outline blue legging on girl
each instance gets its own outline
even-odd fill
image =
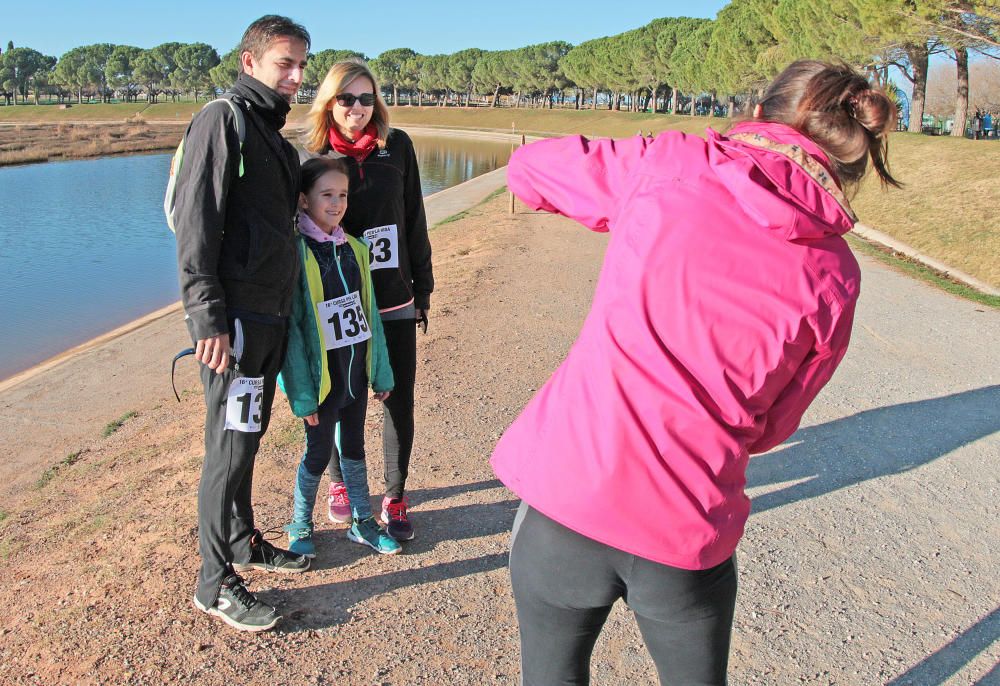
[[[522,686],[590,684],[590,658],[597,639],[614,603],[622,598],[635,615],[643,640],[655,663],[661,683],[676,686],[725,686],[737,584],[735,557],[708,570],[692,571],[671,567],[626,553],[573,532],[522,503],[515,520],[510,554],[510,570],[520,630]]]
[[[311,523],[318,489],[323,473],[331,462],[341,464],[345,484],[351,504],[353,517],[362,520],[372,515],[365,462],[364,425],[367,406],[367,395],[363,392],[357,399],[345,406],[338,408],[332,396],[318,408],[319,423],[316,427],[305,424],[306,448],[298,468],[294,496],[293,523]]]

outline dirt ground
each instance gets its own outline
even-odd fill
[[[486,461],[497,438],[565,355],[587,310],[606,240],[559,218],[525,212],[508,216],[502,197],[432,231],[437,282],[429,333],[418,340],[417,441],[408,487],[417,536],[398,557],[379,557],[346,540],[343,529],[327,523],[319,509],[315,569],[303,575],[247,574],[250,587],[286,617],[276,630],[257,635],[235,632],[191,607],[198,561],[195,498],[201,460],[203,408],[193,362],[180,362],[181,403],[169,391],[169,359],[185,343],[180,314],[170,315],[7,393],[0,405],[0,484],[0,603],[0,683],[30,684],[282,683],[358,685],[517,684],[517,627],[505,564],[516,498],[495,480]],[[922,325],[957,355],[996,359],[988,345],[947,322],[928,326],[941,312],[957,310],[989,341],[1000,333],[1000,317],[910,283],[887,295],[901,277],[865,261],[869,318],[860,319],[842,383],[822,396],[800,432],[785,445],[751,464],[751,490],[756,509],[739,553],[741,586],[731,661],[733,684],[997,684],[1000,677],[1000,583],[998,579],[998,368],[967,371],[943,362],[913,342],[918,362],[907,362],[908,374],[872,360],[910,355],[883,330],[884,310],[917,305],[901,326],[905,337]],[[293,473],[301,452],[302,429],[280,397],[255,470],[255,514],[260,528],[278,530],[290,515]],[[595,685],[655,684],[655,674],[626,608],[618,604],[593,656]],[[367,421],[372,497],[380,493],[379,410]],[[920,445],[914,453],[892,448],[899,443]],[[119,429],[101,436],[115,419],[124,419]]]

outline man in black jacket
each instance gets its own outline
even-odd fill
[[[278,373],[285,353],[287,322],[299,262],[293,228],[298,193],[299,167],[297,152],[279,133],[301,81],[311,38],[304,28],[287,18],[270,15],[253,22],[244,34],[240,49],[241,72],[230,96],[241,113],[246,132],[241,146],[237,115],[228,106],[205,107],[193,120],[185,136],[184,162],[176,176],[175,213],[180,284],[186,320],[201,367],[206,402],[205,455],[198,496],[199,544],[202,561],[194,603],[200,609],[241,630],[260,631],[275,626],[278,612],[249,593],[237,571],[253,568],[284,572],[303,572],[310,561],[270,545],[254,526],[251,493],[254,459],[268,422]]]

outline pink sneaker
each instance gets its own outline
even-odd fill
[[[344,482],[332,482],[329,489],[328,506],[328,518],[335,523],[348,523],[352,521],[352,513],[346,487]]]

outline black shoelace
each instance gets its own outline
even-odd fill
[[[247,610],[252,609],[258,602],[255,596],[246,588],[243,578],[238,575],[234,574],[226,579],[226,584],[236,601],[242,605]]]
[[[273,531],[262,532],[258,529],[256,532],[256,544],[260,549],[263,560],[266,564],[274,564],[276,560],[279,560],[282,556],[278,548],[265,538],[265,534],[276,533],[280,535],[281,532]]]

